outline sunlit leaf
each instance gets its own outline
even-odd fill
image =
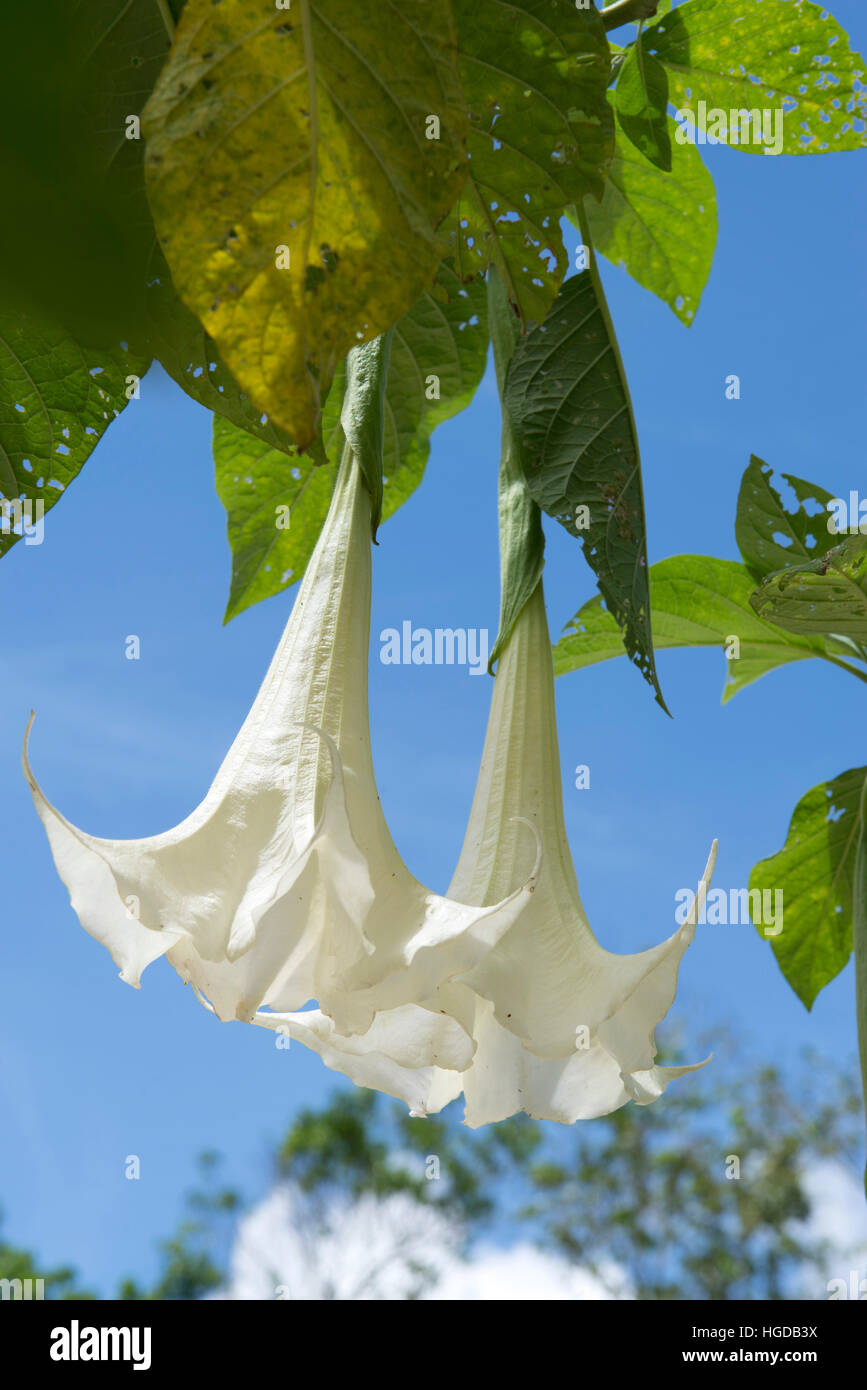
[[[738,563],[700,555],[682,555],[663,560],[650,568],[651,621],[654,649],[717,646],[740,654],[727,660],[723,702],[772,669],[791,662],[825,654],[827,649],[821,638],[797,637],[759,619],[749,605],[754,584],[748,569]],[[557,675],[626,654],[619,627],[598,597],[585,604],[572,619],[554,650],[555,671]]]
[[[173,50],[146,110],[148,188],[157,229],[178,292],[219,346],[225,362],[254,404],[304,449],[315,440],[324,393],[347,350],[390,326],[433,280],[442,253],[436,227],[452,209],[466,175],[466,109],[460,91],[450,8],[417,0],[365,8],[352,0],[303,0],[290,10],[276,9],[270,0],[186,0]]]
[[[776,889],[783,892],[783,930],[769,937],[782,974],[808,1009],[820,991],[847,964],[852,948],[854,871],[859,837],[860,800],[867,770],[861,766],[812,789],[797,803],[782,850],[755,865],[750,876],[750,889],[773,893]]]
[[[724,112],[741,111],[780,112],[781,153],[798,154],[857,149],[866,144],[867,88],[864,84],[865,61],[851,49],[846,33],[823,5],[806,0],[689,0],[661,19],[646,35],[647,48],[663,62],[668,72],[670,101],[681,110],[690,109],[700,130],[708,125],[701,118],[699,102],[705,102],[707,118],[714,109]],[[732,143],[732,148],[761,154],[761,143]]]
[[[614,263],[622,266],[637,282],[663,300],[686,325],[694,319],[711,267],[717,236],[717,208],[713,182],[695,146],[672,143],[672,173],[667,175],[645,158],[619,131],[601,204],[588,199],[584,205],[594,247]],[[675,123],[668,117],[672,131]]]
[[[148,347],[163,367],[183,390],[202,405],[258,438],[266,449],[273,449],[297,458],[297,451],[289,435],[271,421],[265,413],[255,406],[226,365],[215,342],[175,292],[168,268],[156,247],[149,274],[145,322]]]

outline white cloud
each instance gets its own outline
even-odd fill
[[[458,1227],[443,1213],[419,1203],[408,1194],[396,1193],[381,1199],[367,1194],[352,1202],[342,1201],[323,1209],[312,1198],[288,1186],[280,1186],[241,1220],[231,1257],[228,1286],[217,1296],[234,1300],[290,1299],[401,1300],[417,1294],[421,1283],[419,1269],[423,1267],[436,1277],[442,1274],[458,1243]]]
[[[629,1297],[622,1275],[615,1269],[607,1272],[608,1287],[596,1276],[554,1255],[548,1254],[524,1241],[505,1248],[477,1247],[468,1261],[452,1261],[439,1284],[426,1296],[431,1299],[457,1301],[518,1301],[608,1300],[614,1297]]]
[[[554,1255],[544,1253],[525,1241],[503,1249],[490,1245],[477,1247],[466,1261],[458,1255],[460,1228],[445,1212],[419,1203],[408,1194],[399,1193],[380,1198],[369,1195],[324,1207],[286,1184],[274,1190],[240,1222],[230,1261],[229,1280],[217,1297],[232,1300],[298,1299],[303,1300],[401,1300],[415,1296],[439,1301],[564,1300],[596,1300],[630,1296],[623,1276],[615,1269],[606,1272],[606,1282]],[[418,1270],[423,1267],[431,1277],[426,1284]]]
[[[805,1272],[799,1281],[799,1296],[811,1299],[829,1298],[828,1284],[835,1280],[844,1280],[849,1293],[843,1296],[851,1297],[861,1280],[867,1280],[867,1209],[864,1202],[864,1192],[858,1177],[851,1169],[833,1160],[823,1160],[811,1166],[803,1175],[802,1181],[811,1205],[810,1215],[806,1221],[794,1223],[794,1231],[801,1239],[820,1240],[827,1242],[827,1254],[821,1270]]]

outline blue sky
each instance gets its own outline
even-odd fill
[[[43,546],[16,546],[1,568],[7,615],[0,664],[0,816],[4,941],[0,994],[0,1186],[6,1237],[35,1249],[46,1266],[70,1260],[104,1294],[127,1272],[147,1279],[156,1270],[155,1240],[172,1229],[201,1149],[222,1150],[230,1178],[254,1196],[269,1182],[269,1154],[299,1106],[321,1101],[337,1079],[300,1046],[278,1052],[269,1033],[208,1017],[164,961],[150,968],[138,993],[121,984],[108,954],[79,927],[57,875],[19,767],[20,742],[30,708],[36,708],[33,765],[46,793],[76,825],[110,837],[148,835],[180,821],[201,798],[253,698],[289,611],[290,597],[274,598],[221,627],[230,569],[224,514],[214,491],[209,417],[155,368],[47,522]],[[841,496],[863,485],[863,155],[760,158],[720,147],[705,150],[719,199],[720,243],[702,307],[690,330],[620,271],[603,269],[631,387],[642,447],[651,561],[689,550],[737,559],[732,525],[739,480],[752,452]],[[863,686],[821,662],[805,662],[772,674],[721,708],[724,661],[718,652],[662,652],[658,666],[673,719],[665,719],[635,670],[621,659],[559,680],[558,704],[568,826],[584,902],[596,934],[611,950],[639,950],[672,932],[675,890],[694,885],[712,837],[719,836],[718,886],[745,887],[751,865],[780,846],[796,799],[815,783],[865,761]],[[490,369],[471,409],[437,432],[422,488],[383,530],[375,553],[373,633],[400,625],[496,628],[498,600],[496,509],[498,406]],[[372,735],[379,787],[394,837],[411,870],[434,889],[447,887],[470,806],[491,685],[458,667],[384,666],[371,664]],[[686,1041],[725,1028],[735,1032],[748,1059],[776,1061],[797,1081],[798,1048],[808,1043],[855,1067],[854,986],[851,966],[823,993],[809,1016],[780,976],[769,947],[750,926],[703,927],[685,960],[674,1012]],[[577,544],[550,526],[545,585],[554,633],[595,590]],[[867,34],[855,0],[837,0],[833,11],[863,53]],[[591,789],[577,791],[569,771],[579,762],[591,767]],[[141,1180],[123,1177],[127,1154],[141,1156]],[[727,374],[741,377],[741,400],[724,399]],[[125,660],[125,637],[141,638],[141,660]]]

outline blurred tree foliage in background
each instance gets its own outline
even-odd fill
[[[772,1065],[752,1075],[718,1057],[714,1066],[666,1096],[664,1104],[643,1108],[630,1105],[604,1118],[563,1131],[519,1117],[477,1132],[461,1126],[459,1103],[437,1118],[411,1119],[397,1103],[371,1091],[341,1087],[321,1108],[304,1110],[295,1119],[274,1157],[274,1184],[288,1184],[303,1199],[296,1208],[315,1235],[330,1211],[371,1196],[384,1201],[399,1193],[425,1207],[440,1208],[459,1232],[464,1254],[482,1234],[498,1244],[529,1239],[622,1291],[640,1299],[772,1300],[795,1296],[825,1297],[826,1244],[808,1223],[813,1207],[809,1177],[828,1159],[858,1171],[860,1093],[852,1075],[813,1054],[802,1056],[796,1097]],[[127,1279],[114,1296],[124,1299],[198,1299],[225,1287],[233,1233],[244,1204],[239,1193],[221,1183],[218,1155],[209,1152],[200,1158],[200,1186],[185,1199],[185,1213],[174,1235],[160,1243],[160,1275],[149,1289]],[[0,1243],[0,1279],[44,1277],[46,1298],[89,1298],[71,1268],[42,1272],[33,1254]],[[430,1180],[430,1158],[438,1159],[438,1181]],[[435,1278],[429,1271],[417,1286],[423,1292]]]

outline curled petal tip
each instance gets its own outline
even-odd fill
[[[194,983],[192,987],[195,995],[199,1003],[206,1009],[213,1014],[217,1014],[213,1006],[196,985]],[[186,979],[183,984],[190,983]]]
[[[708,889],[709,889],[716,863],[718,847],[718,840],[714,839],[712,843],[708,858],[698,886],[698,890],[691,909],[684,924],[684,928],[688,930],[696,926],[705,903]]]
[[[24,733],[22,748],[22,762],[26,778],[32,787],[33,784],[33,776],[30,768],[28,752],[30,735],[35,718],[35,711],[31,709]]]

